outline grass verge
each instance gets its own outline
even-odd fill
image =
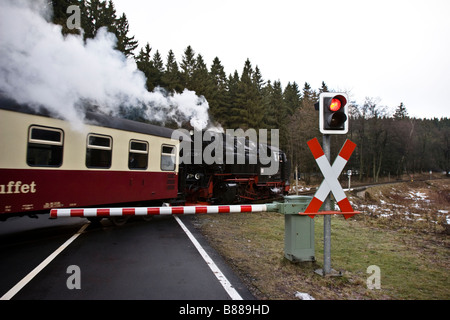
[[[295,292],[306,292],[317,299],[450,299],[450,281],[448,276],[450,263],[450,240],[447,233],[428,230],[430,223],[426,222],[426,228],[421,231],[413,221],[414,228],[404,228],[404,222],[399,226],[385,221],[378,223],[383,218],[368,212],[347,220],[339,216],[332,216],[331,239],[331,262],[332,268],[343,272],[341,277],[323,277],[314,273],[315,269],[321,268],[323,264],[323,217],[315,217],[315,236],[316,262],[293,263],[284,258],[284,216],[278,213],[265,213],[233,214],[217,214],[194,216],[194,222],[216,250],[222,255],[248,286],[257,299],[278,299],[287,300],[296,299]],[[372,265],[378,266],[381,271],[381,289],[368,289],[366,282],[368,277],[367,268]],[[387,201],[374,200],[373,196],[368,200],[375,201],[380,205]],[[399,219],[389,215],[388,219]]]

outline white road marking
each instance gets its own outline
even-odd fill
[[[9,300],[15,295],[28,283],[41,271],[53,260],[79,236],[87,227],[90,223],[85,223],[80,229],[80,230],[69,239],[50,255],[33,270],[27,275],[19,282],[0,298],[0,300]]]
[[[176,220],[183,230],[188,236],[191,241],[199,252],[211,270],[217,278],[232,300],[244,300],[239,294],[233,287],[229,281],[210,257],[203,248],[197,240],[177,216],[174,216]]]

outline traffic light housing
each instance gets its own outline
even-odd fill
[[[348,131],[348,96],[344,93],[324,92],[319,95],[319,126],[321,134],[346,134]]]

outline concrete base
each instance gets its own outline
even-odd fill
[[[343,276],[343,272],[341,271],[337,271],[333,269],[331,269],[331,272],[327,274],[324,274],[323,269],[317,269],[313,272],[322,276],[331,277],[338,277]]]

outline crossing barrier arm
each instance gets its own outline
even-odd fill
[[[171,215],[207,214],[208,213],[227,213],[272,212],[279,212],[285,214],[293,214],[306,215],[312,218],[316,215],[333,214],[343,214],[346,219],[361,212],[355,211],[350,212],[330,211],[307,212],[304,208],[312,201],[313,197],[303,196],[286,196],[287,202],[277,202],[264,204],[248,205],[235,205],[189,206],[161,207],[146,207],[124,208],[66,208],[52,209],[50,213],[50,218],[73,217],[110,217],[133,216]],[[290,199],[296,199],[300,197],[300,203],[296,202],[290,202]],[[302,210],[306,212],[298,212]]]

